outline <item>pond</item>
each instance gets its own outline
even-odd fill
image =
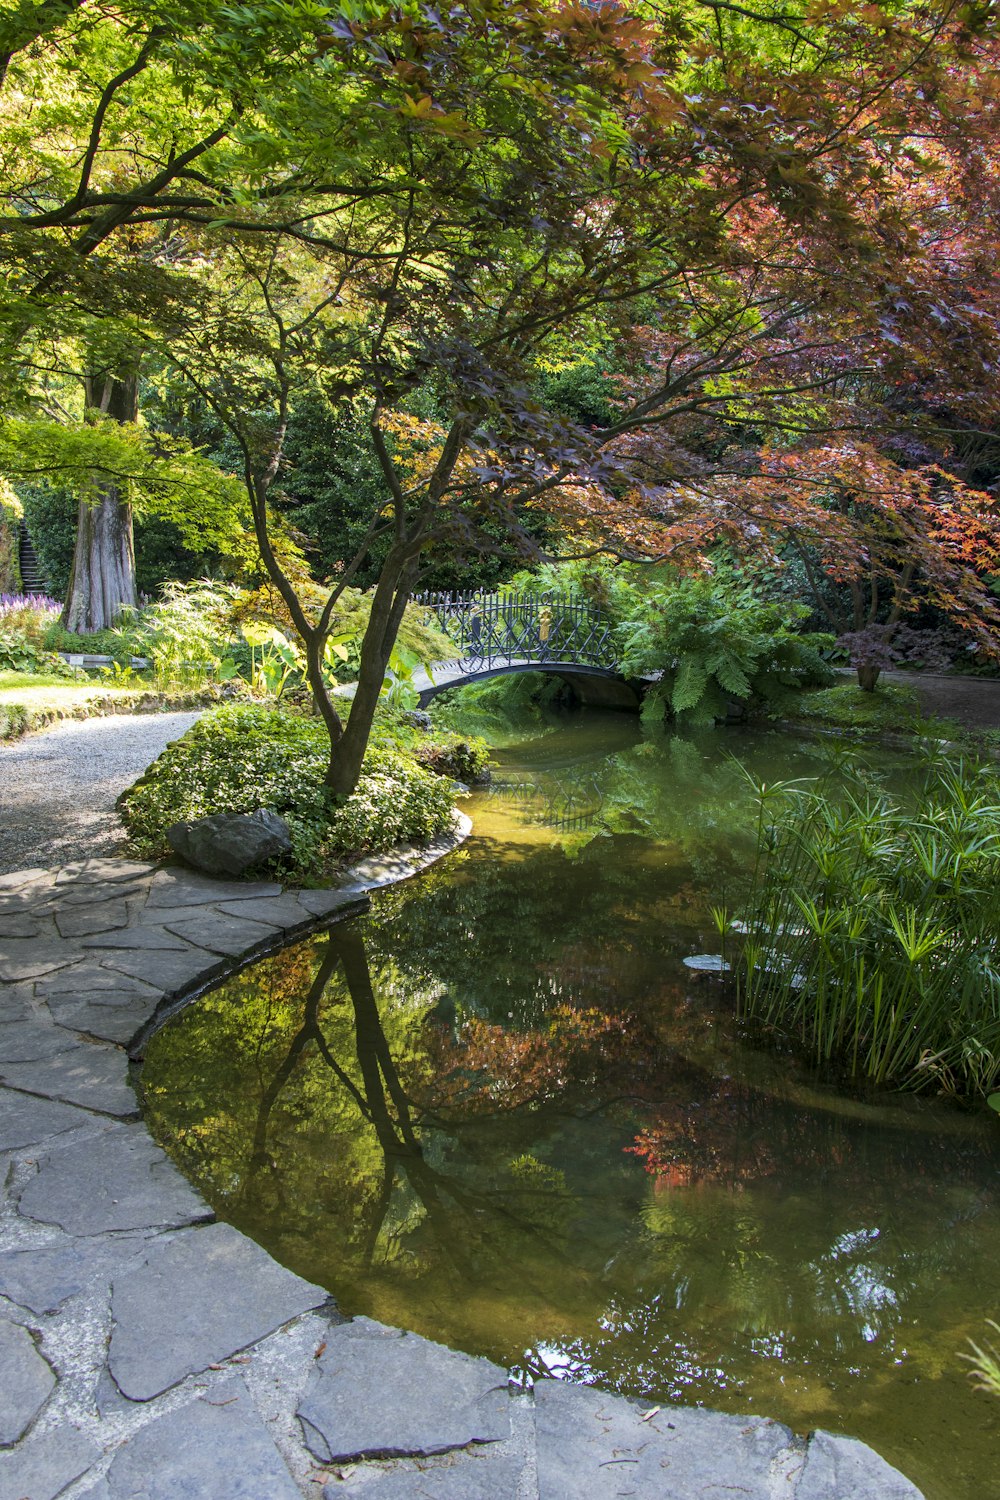
[[[630,716],[582,713],[531,720],[506,735],[492,786],[469,800],[476,832],[460,852],[418,879],[378,895],[369,914],[256,963],[187,1010],[153,1039],[142,1076],[151,1129],[218,1211],[297,1272],[330,1288],[341,1306],[498,1360],[522,1376],[554,1374],[656,1402],[674,1400],[778,1417],[800,1431],[821,1425],[863,1437],[936,1500],[983,1500],[995,1481],[1000,1404],[972,1390],[958,1354],[999,1313],[1000,1133],[995,1120],[932,1101],[852,1093],[739,1036],[723,982],[682,962],[719,949],[709,904],[736,898],[751,846],[751,788],[738,762],[767,779],[823,774],[832,752],[778,735],[729,730],[697,737],[651,736]]]

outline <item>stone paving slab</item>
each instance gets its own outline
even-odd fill
[[[131,928],[125,932],[103,932],[81,939],[81,946],[88,951],[108,949],[118,954],[138,950],[150,950],[186,953],[191,953],[191,943],[160,925]]]
[[[105,966],[100,957],[90,956],[50,977],[35,984],[35,996],[51,1005],[59,1004],[61,998],[68,997],[72,1000],[93,999],[97,994],[146,995],[161,999],[164,992],[160,986],[125,976]]]
[[[129,919],[128,905],[124,899],[112,899],[96,903],[89,901],[72,905],[59,905],[54,914],[57,929],[62,938],[85,937],[127,927]]]
[[[91,884],[114,885],[154,876],[157,870],[157,865],[147,862],[130,861],[116,858],[96,858],[72,862],[61,867],[55,875],[56,887],[68,884],[81,885]]]
[[[10,1151],[25,1147],[36,1146],[53,1136],[93,1123],[94,1117],[86,1111],[67,1105],[0,1088],[0,1151]]]
[[[0,940],[15,938],[37,939],[44,929],[40,920],[27,911],[19,912],[0,911]]]
[[[229,915],[213,909],[199,909],[196,915],[190,915],[173,925],[165,927],[164,931],[182,933],[191,942],[218,955],[235,957],[262,943],[273,940],[282,931],[280,923],[266,923],[259,920],[248,920],[240,915]],[[249,906],[257,903],[245,903]]]
[[[104,1002],[98,997],[91,1003],[79,1003],[61,1007],[55,1019],[60,1027],[127,1047],[154,1013],[159,996],[152,1001],[138,997],[126,998],[117,996]]]
[[[10,1087],[51,1099],[80,1105],[120,1119],[133,1117],[138,1113],[136,1097],[128,1081],[128,1062],[120,1049],[95,1043],[81,1042],[44,1059],[20,1063],[0,1064],[0,1081]]]
[[[39,1315],[51,1314],[70,1298],[82,1294],[98,1282],[110,1291],[111,1277],[137,1259],[145,1248],[148,1236],[136,1234],[97,1237],[82,1239],[65,1236],[55,1243],[29,1249],[18,1249],[0,1253],[0,1293],[15,1303]]]
[[[449,1349],[420,1337],[360,1318],[331,1330],[298,1410],[308,1448],[323,1462],[340,1462],[359,1458],[430,1455],[477,1443],[497,1442],[510,1436],[508,1373],[494,1364]]]
[[[21,1192],[18,1206],[21,1214],[37,1221],[55,1224],[71,1235],[84,1236],[120,1231],[182,1226],[213,1218],[212,1210],[151,1139],[143,1124],[115,1126],[92,1139],[53,1150],[40,1164],[36,1175]]]
[[[19,891],[42,880],[48,883],[54,883],[56,872],[41,868],[29,868],[23,870],[4,873],[0,877],[0,892]]]
[[[136,1097],[128,1081],[128,1062],[120,1049],[95,1043],[81,1042],[53,1055],[39,1060],[8,1064],[0,1062],[0,1081],[10,1087],[51,1099],[80,1105],[107,1115],[123,1118],[134,1117],[138,1111]]]
[[[15,982],[39,977],[72,963],[77,955],[63,943],[57,940],[41,942],[33,938],[5,938],[0,949],[0,982]]]
[[[212,905],[224,900],[238,901],[280,897],[284,888],[276,882],[266,881],[245,882],[220,880],[181,868],[160,869],[152,879],[146,904],[147,910],[160,906]]]
[[[212,1396],[200,1399],[147,1423],[114,1457],[105,1480],[85,1492],[83,1500],[201,1500],[300,1500],[300,1491],[270,1436],[255,1411],[245,1385],[238,1378],[213,1390]]]
[[[702,1409],[666,1406],[649,1418],[637,1404],[598,1390],[547,1379],[535,1386],[538,1500],[595,1500],[626,1495],[642,1500],[719,1500],[734,1494],[742,1500],[774,1500],[777,1478],[783,1479],[788,1493],[802,1459],[789,1428],[758,1417],[741,1418]]]
[[[0,1055],[6,1064],[37,1061],[67,1050],[72,1043],[64,1031],[50,1024],[44,1024],[32,1017],[22,1019],[0,1021]]]
[[[330,1294],[279,1266],[268,1253],[229,1225],[219,1223],[161,1238],[150,1245],[140,1265],[115,1277],[112,1293],[113,1328],[107,1363],[121,1393],[136,1401],[149,1400],[191,1374],[228,1359],[306,1311],[326,1304]]]
[[[41,1432],[36,1428],[13,1450],[0,1454],[0,1500],[54,1500],[74,1481],[86,1473],[101,1455],[101,1447],[73,1425],[65,1424]]]
[[[810,1436],[803,1470],[795,1492],[795,1500],[841,1500],[847,1496],[852,1500],[922,1500],[920,1493],[913,1484],[866,1445],[856,1440],[818,1430]]]
[[[38,1414],[56,1384],[52,1369],[39,1353],[29,1332],[19,1325],[0,1320],[0,1434],[0,1446],[8,1446],[18,1441]]]
[[[155,948],[128,952],[115,949],[104,961],[105,967],[118,973],[127,975],[147,983],[160,986],[164,994],[171,996],[180,994],[198,984],[225,972],[225,965],[221,961],[207,962],[205,950],[188,948],[186,952],[173,952]]]
[[[226,901],[218,903],[218,911],[234,918],[262,921],[276,921],[285,928],[292,929],[311,920],[313,913],[303,905],[297,894],[286,894],[280,897],[268,900],[246,900],[239,902]]]

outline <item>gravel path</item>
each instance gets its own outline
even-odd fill
[[[109,716],[61,723],[0,748],[0,873],[36,866],[50,867],[81,859],[114,853],[124,835],[114,804],[120,793],[129,786],[169,743],[185,732],[199,717],[199,712]]]
[[[884,681],[914,688],[925,713],[953,720],[968,729],[1000,729],[1000,680],[993,679],[895,671],[884,674]]]

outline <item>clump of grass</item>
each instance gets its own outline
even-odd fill
[[[913,794],[896,798],[855,770],[844,770],[837,785],[760,787],[756,857],[750,901],[740,922],[718,913],[718,924],[743,935],[736,959],[740,1015],[796,1042],[818,1062],[838,1061],[879,1085],[940,1088],[974,1096],[985,1095],[1000,1079],[1000,785],[996,768],[938,756],[928,760]]]
[[[976,1388],[1000,1397],[1000,1355],[992,1344],[988,1344],[983,1348],[970,1339],[968,1339],[972,1354],[960,1354],[959,1358],[963,1359],[971,1366],[969,1374]],[[1000,1326],[994,1320],[987,1320],[990,1327],[1000,1336]]]

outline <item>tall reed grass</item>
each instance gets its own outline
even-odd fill
[[[828,784],[758,786],[757,847],[749,905],[737,922],[720,910],[715,916],[728,944],[737,933],[735,963],[740,1016],[794,1041],[820,1063],[835,1060],[879,1085],[940,1088],[967,1095],[985,1095],[1000,1078],[1000,778],[995,768],[937,756],[927,760],[910,792],[894,796],[850,768]]]

